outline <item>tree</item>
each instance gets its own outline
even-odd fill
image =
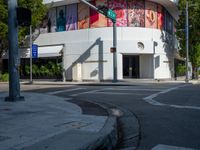
[[[8,45],[7,38],[8,34],[7,19],[8,14],[7,12],[7,8],[5,0],[0,0],[0,56],[2,55],[3,51],[7,46]]]
[[[26,8],[31,9],[32,15],[32,24],[33,30],[38,27],[41,23],[43,18],[46,14],[47,8],[46,10],[46,6],[42,3],[44,1],[42,0],[18,0],[18,6],[20,6]],[[0,0],[0,58],[3,51],[8,49],[8,30],[7,21],[8,19],[7,0]],[[19,27],[19,32],[18,30],[19,38],[19,43],[20,45],[24,38],[24,37],[29,34],[29,28],[27,27]]]
[[[192,65],[193,75],[193,79],[197,79],[198,77],[198,68],[200,65],[200,37],[199,39],[200,33],[200,23],[199,25],[200,17],[200,1],[198,0],[187,0],[189,4],[189,26],[190,24],[189,33],[189,60],[191,61]],[[185,34],[185,30],[182,29],[185,29],[185,18],[186,20],[185,14],[186,0],[180,0],[178,6],[179,4],[179,9],[182,13],[182,14],[177,25],[177,32],[176,34],[177,36],[180,40],[180,48],[181,46],[180,54],[182,57],[186,57],[186,50],[185,41],[186,39]],[[192,7],[190,7],[192,4],[194,6]]]
[[[32,27],[33,31],[40,26],[42,21],[43,21],[44,16],[46,15],[47,9],[45,5],[43,4],[43,0],[18,0],[18,5],[25,8],[31,9],[32,15]],[[23,40],[25,36],[29,34],[29,28],[25,27],[20,27],[19,34],[19,41],[20,43],[18,44],[24,44],[20,42],[24,41]]]

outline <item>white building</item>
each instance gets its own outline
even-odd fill
[[[97,6],[104,5],[114,10],[117,14],[117,75],[120,80],[127,78],[169,79],[174,77],[174,59],[176,59],[177,47],[177,43],[174,37],[175,24],[178,19],[178,10],[176,5],[177,1],[175,0],[118,0],[96,0],[91,3]],[[59,52],[62,48],[63,56],[64,78],[66,80],[113,80],[113,53],[110,52],[113,42],[113,30],[111,21],[103,16],[93,11],[86,5],[75,0],[44,0],[44,3],[50,8],[46,22],[43,29],[41,29],[41,33],[34,42],[36,44],[43,48],[39,53],[46,53],[48,57],[48,48],[54,46],[56,51],[50,54],[55,53],[55,56],[60,56]],[[58,18],[62,16],[61,11],[65,20],[60,21]],[[61,25],[65,22],[65,26]]]

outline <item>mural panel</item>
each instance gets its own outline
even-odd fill
[[[106,27],[107,25],[107,18],[103,15],[99,13],[98,13],[95,11],[91,9],[90,10],[90,26],[91,28]],[[103,6],[107,6],[107,0],[97,0],[92,2],[94,6],[95,5],[97,7]]]
[[[48,31],[51,32],[56,32],[56,8],[51,8],[48,13],[48,22],[47,20],[48,24]]]
[[[77,30],[77,20],[78,22],[77,13],[77,4],[71,4],[73,5],[68,5],[66,8],[66,31],[75,30]]]
[[[164,29],[164,10],[162,6],[160,5],[158,5],[157,18],[158,16],[158,29],[162,29],[160,30]]]
[[[89,16],[90,18],[89,14],[90,16],[89,11],[89,7],[86,5],[82,3],[79,3],[78,6],[78,29],[85,29],[89,28]]]
[[[109,0],[108,3],[108,7],[113,10],[114,10],[117,15],[116,25],[119,26],[127,26],[127,5],[126,0]],[[108,20],[108,26],[112,26],[113,25],[111,20],[109,18]]]
[[[144,1],[142,0],[141,1],[135,0],[129,0],[127,1],[128,5],[128,26],[135,27],[144,27],[145,23],[145,8]]]
[[[57,7],[57,12],[56,27],[57,27],[56,30],[57,32],[66,31],[66,23],[65,14],[66,14],[65,10],[65,6],[61,6],[63,7]]]
[[[170,33],[174,32],[173,31],[173,19],[171,15],[166,11],[166,31]]]
[[[150,28],[157,28],[157,4],[147,1],[145,1],[145,27]]]

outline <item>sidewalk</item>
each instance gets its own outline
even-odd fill
[[[185,81],[185,77],[177,77],[177,80],[171,79],[158,79],[160,80],[152,79],[128,79],[118,80],[118,82],[112,82],[112,80],[108,81],[77,81],[79,82],[73,81],[67,81],[65,82],[61,81],[41,80],[33,80],[33,84],[38,85],[81,85],[102,86],[124,86],[141,84],[145,84],[156,83],[154,84],[161,83],[186,83]],[[200,79],[198,80],[189,80],[189,83],[192,84],[198,84],[200,83]],[[20,84],[29,84],[29,80],[24,80],[20,82],[22,83]]]
[[[116,118],[112,116],[95,115],[83,114],[82,110],[79,106],[69,102],[64,98],[42,94],[30,93],[24,93],[20,94],[25,97],[25,101],[17,102],[5,102],[4,98],[9,94],[0,92],[0,150],[21,150],[19,149],[27,150],[67,150],[65,149],[74,150],[90,150],[103,146],[103,148],[108,149],[112,148],[116,144],[117,140]]]

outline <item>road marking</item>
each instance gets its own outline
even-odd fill
[[[73,96],[72,97],[84,94],[93,93],[100,91],[101,90],[93,90],[91,91],[83,92],[71,95],[69,96]]]
[[[118,93],[112,92],[108,92],[98,91],[92,94],[105,94],[118,95],[145,95],[147,94],[137,93],[122,93],[116,92]]]
[[[194,150],[196,149],[182,147],[178,147],[169,145],[158,144],[158,145],[151,149],[152,150]]]
[[[113,88],[108,88],[108,90],[113,90],[126,91],[162,91],[162,89],[127,89],[121,88],[123,89],[119,89],[115,88],[117,89]]]
[[[57,91],[51,92],[46,93],[52,95],[57,94],[67,92],[75,91],[84,89],[86,88],[77,88],[73,89],[69,89]]]
[[[160,95],[160,94],[164,94],[177,89],[183,87],[188,86],[186,85],[182,85],[180,86],[179,86],[168,89],[162,91],[151,95],[147,97],[143,98],[143,100],[152,105],[159,106],[166,106],[174,108],[187,109],[191,109],[200,110],[200,107],[196,106],[188,106],[174,105],[166,104],[159,102],[153,99],[156,97]]]

